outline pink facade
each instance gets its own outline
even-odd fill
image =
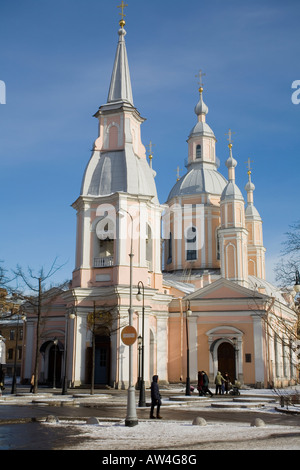
[[[66,377],[69,387],[91,384],[92,344],[95,339],[95,384],[123,388],[128,386],[129,347],[122,343],[121,331],[129,322],[129,313],[132,305],[134,327],[141,336],[144,319],[144,379],[148,385],[153,374],[158,374],[162,383],[185,381],[187,373],[187,324],[188,328],[191,382],[196,381],[199,370],[205,370],[212,381],[218,369],[243,383],[261,387],[289,385],[296,381],[296,369],[288,329],[293,329],[296,323],[291,301],[265,280],[265,249],[263,245],[262,220],[254,205],[254,186],[249,172],[246,186],[247,204],[235,180],[236,161],[233,156],[232,143],[229,137],[228,179],[218,171],[216,152],[216,138],[206,119],[208,112],[201,86],[199,101],[195,108],[196,122],[188,138],[187,155],[187,172],[171,189],[166,205],[161,205],[158,199],[152,162],[148,162],[141,136],[141,126],[144,121],[133,103],[123,24],[119,32],[119,39],[107,103],[101,106],[95,115],[99,122],[99,132],[83,178],[80,195],[73,204],[77,217],[75,265],[70,289],[54,301],[50,309],[43,308],[44,328],[39,340],[40,354],[40,381],[51,383],[53,370],[53,339],[58,338],[59,381]],[[33,369],[36,321],[34,315],[30,316],[26,331],[27,344],[23,367],[23,379],[29,380]],[[132,346],[134,383],[138,380],[140,361],[138,342]],[[136,295],[142,286],[143,301],[137,300]]]

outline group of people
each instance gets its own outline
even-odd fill
[[[226,372],[223,377],[220,371],[218,371],[216,376],[215,378],[216,392],[215,392],[217,396],[218,392],[220,394],[224,394],[225,392],[227,395],[231,387],[231,382],[228,373]]]
[[[158,380],[158,376],[154,375],[152,379],[151,388],[151,402],[150,419],[161,419],[160,413],[161,401],[161,396],[159,391]],[[215,383],[216,389],[215,394],[221,394],[228,393],[232,386],[229,376],[227,372],[223,376],[219,370],[215,378]],[[199,396],[204,396],[208,395],[213,396],[213,394],[209,388],[209,379],[207,373],[204,371],[198,371],[198,380],[197,389],[199,393]],[[154,410],[156,406],[157,411],[154,417]]]
[[[198,380],[197,389],[199,393],[199,396],[206,396],[206,394],[208,394],[213,397],[213,393],[210,391],[209,386],[209,379],[207,373],[204,371],[199,371],[198,374]]]
[[[223,377],[220,371],[218,371],[215,380],[216,389],[215,394],[221,394],[228,393],[231,387],[231,382],[228,373],[226,372]],[[212,398],[213,394],[208,387],[209,381],[206,371],[198,371],[198,382],[197,389],[199,393],[199,396],[206,396],[208,393]]]

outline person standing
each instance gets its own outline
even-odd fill
[[[157,419],[161,419],[160,413],[161,401],[161,396],[159,391],[158,380],[158,375],[154,375],[152,380],[151,387],[151,402],[150,419],[155,419],[154,412],[155,405],[157,408],[157,413],[156,417]]]
[[[202,396],[203,394],[203,377],[202,372],[198,371],[198,378],[197,389],[199,393],[199,396]]]
[[[230,389],[230,378],[227,372],[224,374],[225,382],[225,393],[228,394],[228,392]]]
[[[209,383],[209,379],[205,371],[202,371],[203,381],[203,388],[202,386],[203,392],[204,397],[206,394],[207,392],[212,398],[213,394],[209,389],[208,387]]]
[[[215,379],[216,391],[216,395],[217,395],[219,391],[219,394],[223,393],[222,392],[222,383],[226,382],[222,375],[220,371],[218,371],[216,376]]]
[[[2,364],[0,364],[0,395],[1,393],[5,388],[4,385],[5,376],[5,372],[3,368]]]
[[[34,378],[35,378],[34,374],[32,374],[30,384],[31,385],[30,389],[30,393],[33,393],[34,387]]]

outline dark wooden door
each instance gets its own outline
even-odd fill
[[[227,342],[222,342],[218,348],[218,370],[222,373],[223,377],[226,372],[227,372],[229,376],[231,382],[234,382],[235,378],[236,371],[235,368],[235,352],[234,348],[231,344]]]

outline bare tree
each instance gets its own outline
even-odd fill
[[[35,364],[33,372],[34,380],[33,393],[37,393],[38,385],[39,361],[39,355],[41,330],[43,315],[43,308],[46,306],[51,307],[51,303],[65,288],[69,281],[64,282],[58,286],[47,286],[46,283],[61,269],[63,265],[57,265],[57,259],[56,257],[49,270],[45,271],[44,267],[41,268],[35,273],[32,268],[28,267],[26,272],[19,266],[13,271],[17,279],[21,285],[17,290],[17,295],[25,302],[24,309],[37,316],[36,335]]]
[[[267,345],[267,353],[270,359],[271,352],[270,345],[276,343],[281,346],[283,364],[288,364],[297,370],[299,367],[299,332],[298,328],[299,322],[299,315],[297,316],[297,310],[291,293],[280,292],[288,301],[284,306],[284,298],[280,299],[276,298],[272,293],[271,296],[264,294],[260,294],[256,285],[253,293],[253,297],[249,303],[249,309],[262,319],[266,333]],[[274,382],[272,369],[269,360],[268,379],[270,387],[274,389]],[[292,314],[287,308],[296,313],[296,315]]]
[[[290,230],[286,234],[286,239],[283,243],[282,257],[280,261],[276,266],[276,280],[281,285],[294,285],[296,280],[296,274],[300,267],[300,221],[294,223],[290,226]]]

